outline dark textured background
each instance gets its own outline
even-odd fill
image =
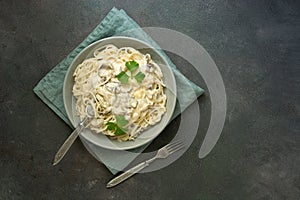
[[[190,199],[213,200],[217,199],[290,200],[300,200],[300,88],[300,48],[300,1],[268,0],[240,1],[232,0],[142,1],[50,0],[0,0],[0,132],[0,199],[170,199]],[[199,99],[201,114],[200,126],[197,137],[187,152],[173,164],[159,171],[137,175],[114,189],[105,189],[106,182],[114,176],[86,151],[80,141],[76,141],[68,154],[58,166],[52,167],[51,162],[58,147],[72,130],[35,96],[32,90],[39,80],[81,42],[109,11],[114,6],[123,9],[143,27],[163,27],[182,32],[199,42],[210,54],[218,66],[226,88],[228,103],[226,123],[221,138],[209,156],[202,160],[198,159],[198,151],[208,126],[210,114],[210,101],[207,93]],[[207,89],[200,75],[184,68],[188,64],[182,59],[169,54],[174,63],[191,79],[205,89]],[[177,128],[178,118],[167,129],[163,134],[168,135]],[[155,141],[151,148],[154,148],[164,141],[164,135]]]

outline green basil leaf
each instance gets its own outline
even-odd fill
[[[115,130],[116,128],[116,124],[113,122],[107,122],[106,125],[107,125],[107,129],[110,130]]]
[[[123,71],[121,72],[116,76],[119,81],[123,84],[128,82],[129,76]]]
[[[123,131],[123,129],[120,129],[122,128],[117,127],[114,133],[116,135],[122,135],[126,133],[127,132]]]
[[[137,62],[133,60],[134,61],[129,61],[125,63],[126,66],[128,70],[132,73],[138,69],[139,65]]]
[[[141,83],[145,77],[145,74],[141,72],[139,72],[139,73],[134,76],[134,77],[138,83]]]
[[[116,122],[119,127],[123,127],[129,123],[129,121],[125,119],[126,118],[122,115],[117,115],[116,118]]]

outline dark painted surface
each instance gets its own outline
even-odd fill
[[[0,199],[205,199],[252,199],[256,200],[269,199],[279,200],[286,199],[291,200],[300,199],[300,104],[299,78],[300,74],[300,1],[226,1],[222,0],[204,1],[91,1],[59,1],[55,0],[37,1],[0,0],[0,110],[1,114],[0,129]],[[72,130],[31,92],[36,83],[88,35],[113,6],[123,9],[143,27],[164,27],[179,31],[191,37],[203,45],[215,61],[222,75],[227,92],[228,104],[226,123],[220,140],[209,156],[202,160],[198,159],[198,152],[209,123],[210,111],[210,102],[208,94],[200,98],[201,118],[198,135],[190,148],[181,158],[171,165],[159,171],[137,175],[114,189],[106,189],[105,184],[112,176],[106,168],[87,153],[80,141],[76,142],[64,160],[58,166],[52,167],[51,162],[58,147]],[[188,64],[182,59],[170,54],[171,60],[191,79],[206,89],[202,77],[182,67]],[[165,132],[166,136],[176,129],[177,119]],[[150,147],[155,148],[164,142],[163,136]]]

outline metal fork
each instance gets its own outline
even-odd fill
[[[71,146],[79,135],[81,131],[85,128],[86,128],[87,123],[89,120],[90,119],[94,117],[95,115],[94,111],[91,105],[88,105],[86,108],[86,112],[87,114],[85,118],[80,122],[76,128],[71,134],[65,141],[56,154],[54,159],[53,164],[54,165],[58,164],[65,155],[70,148]]]
[[[129,178],[143,169],[148,166],[155,160],[159,158],[166,158],[173,153],[182,149],[184,146],[183,140],[177,140],[177,141],[170,143],[159,149],[154,157],[139,164],[135,166],[118,176],[109,181],[106,186],[108,188],[112,187],[120,183]]]

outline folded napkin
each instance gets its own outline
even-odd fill
[[[167,56],[159,47],[140,27],[136,22],[127,15],[125,11],[113,8],[95,29],[89,34],[85,40],[81,43],[64,59],[56,66],[43,78],[40,81],[33,90],[39,98],[43,101],[58,115],[70,126],[73,127],[68,118],[63,103],[63,84],[66,72],[71,63],[76,56],[78,54],[88,45],[102,38],[113,36],[128,36],[128,30],[135,29],[134,33],[135,33],[134,37],[144,41],[160,51],[171,67],[175,76],[177,87],[177,100],[178,100],[172,119],[179,115],[186,107],[196,100],[197,97],[201,95],[204,91],[185,77],[176,67]],[[89,152],[98,160],[108,167],[109,170],[114,174],[123,169],[139,155],[149,144],[140,147],[129,151],[116,151],[100,148],[81,138],[81,140]]]

